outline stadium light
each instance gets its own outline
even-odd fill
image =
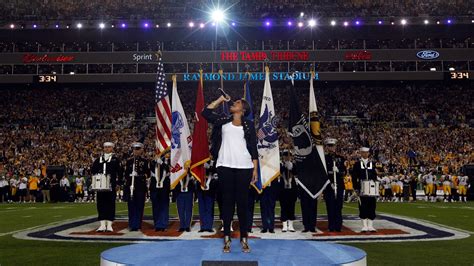
[[[237,24],[234,22],[232,22],[231,25],[234,26]]]
[[[355,22],[356,25],[360,25],[361,22],[358,20],[356,21]]]
[[[37,24],[34,24],[33,27],[34,28],[36,29],[37,28]]]
[[[301,27],[299,28],[303,27],[303,22],[298,22],[298,27]]]
[[[436,24],[439,25],[440,23],[439,19],[438,21],[437,19]]]
[[[59,28],[59,25],[57,24],[56,23],[55,28]]]
[[[449,71],[455,71],[455,68],[451,67],[450,66]]]
[[[155,27],[158,28],[160,27],[159,24],[156,24]]]
[[[383,23],[380,19],[378,22],[379,25],[382,25]]]
[[[470,23],[474,23],[474,19],[470,21],[472,22]]]
[[[223,22],[225,20],[226,16],[224,11],[219,9],[216,9],[211,12],[211,20],[217,24]]]
[[[350,24],[346,21],[344,21],[343,25],[346,27]]]
[[[125,28],[127,26],[125,25],[127,24],[123,23],[121,25],[122,28]]]
[[[105,28],[105,24],[104,23],[100,23],[99,26],[100,29],[104,29]]]
[[[300,17],[304,17],[304,12],[301,12],[300,15]]]
[[[309,20],[308,24],[311,28],[312,27],[316,26],[316,21],[314,19],[310,19],[312,20]]]
[[[13,29],[15,28],[15,25],[14,24],[10,24],[10,28]]]
[[[83,25],[81,24],[83,23],[77,23],[76,27],[79,29],[81,29]]]
[[[171,28],[171,23],[169,21],[167,24],[168,29],[170,26]]]
[[[292,26],[293,25],[292,21],[288,21],[287,24],[288,26]]]
[[[194,22],[190,21],[192,22],[189,22],[188,26],[189,24],[189,27],[193,28],[194,26]]]
[[[425,25],[429,24],[429,20],[425,19],[424,22]]]
[[[407,20],[406,19],[402,19],[401,21],[401,25],[406,25],[407,24]]]
[[[147,28],[149,27],[149,24],[148,23],[144,23],[144,27]]]
[[[453,20],[449,19],[447,21],[448,24],[451,24],[453,22],[451,21]]]
[[[271,22],[270,21],[266,21],[265,24],[265,26],[269,27],[270,25],[271,27]]]
[[[333,20],[330,22],[331,26],[335,26],[336,25],[336,21],[334,20]]]
[[[200,23],[199,27],[202,28],[206,27],[205,26],[205,24],[204,23]]]

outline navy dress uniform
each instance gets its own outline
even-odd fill
[[[169,162],[169,158],[164,158],[164,160],[159,159],[152,161],[150,167],[151,173],[150,188],[149,186],[150,194],[150,198],[152,205],[152,209],[155,231],[165,231],[168,226],[169,222],[169,205],[170,201],[169,197],[170,193]]]
[[[260,202],[261,214],[262,224],[262,228],[261,233],[265,233],[267,232],[274,233],[275,219],[275,208],[279,190],[278,181],[279,180],[275,179],[265,188],[263,190],[261,194]]]
[[[115,190],[116,186],[122,184],[123,174],[123,170],[120,159],[114,154],[112,152],[114,145],[112,142],[104,142],[104,153],[99,158],[95,159],[91,167],[91,175],[101,174],[110,175],[110,191],[96,191],[96,201],[98,216],[98,220],[100,221],[100,225],[97,230],[98,232],[113,231],[112,223],[115,218],[116,195]],[[52,182],[52,186],[54,186],[53,181]]]
[[[280,215],[283,227],[281,232],[295,232],[293,224],[294,220],[296,219],[295,214],[295,208],[298,194],[296,180],[296,170],[295,163],[290,159],[288,151],[284,151],[282,158],[283,159],[280,165],[280,171],[281,175],[278,181],[280,188],[279,198],[281,209],[281,215]]]
[[[211,167],[211,163],[205,163],[206,175],[206,183],[202,185],[196,182],[196,192],[198,200],[199,213],[200,221],[200,232],[213,232],[214,212],[214,204],[216,195],[217,185],[217,175],[215,172],[215,168]]]
[[[175,188],[173,192],[175,193],[178,214],[180,222],[180,227],[179,232],[183,232],[185,231],[190,232],[192,217],[194,198],[195,186],[195,182],[192,176],[189,172],[178,184]]]
[[[342,218],[342,214],[344,191],[344,177],[346,170],[344,163],[345,159],[341,156],[335,154],[334,147],[336,143],[336,139],[328,138],[325,142],[325,151],[327,152],[325,155],[326,167],[330,181],[330,185],[325,188],[324,193],[324,201],[325,199],[328,218],[328,228],[329,232],[341,232],[343,220]]]
[[[141,227],[143,217],[145,200],[147,189],[147,179],[150,173],[149,164],[148,160],[142,157],[143,147],[143,143],[135,143],[132,145],[133,151],[133,157],[127,160],[125,170],[125,176],[126,182],[124,191],[124,195],[128,204],[128,214],[130,231],[138,231]]]
[[[365,180],[366,181],[368,180],[377,181],[377,174],[375,168],[375,163],[368,158],[370,149],[367,147],[363,147],[360,149],[362,156],[354,165],[352,172],[354,183],[354,187],[359,195],[361,187],[361,182]],[[376,216],[375,209],[376,211],[376,197],[364,196],[359,196],[359,216],[362,221],[363,225],[362,232],[366,232],[369,231],[374,232],[376,231],[373,226],[373,221]]]

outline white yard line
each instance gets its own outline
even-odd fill
[[[447,225],[434,222],[422,219],[411,217],[395,214],[385,212],[375,211],[381,214],[408,219],[411,219],[417,221],[423,222],[429,224],[454,230],[465,233],[470,235],[474,235],[474,232],[454,227],[448,226]],[[359,209],[354,207],[349,206],[343,206],[346,208],[355,209]]]

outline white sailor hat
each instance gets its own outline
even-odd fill
[[[363,152],[369,152],[370,150],[370,148],[368,147],[364,147],[364,146],[360,148],[360,151]]]
[[[114,143],[110,142],[104,142],[103,145],[103,147],[114,147]]]
[[[337,142],[338,141],[334,138],[326,138],[324,142],[324,144],[329,145],[335,145]]]
[[[132,142],[132,148],[143,148],[144,145],[142,143],[138,142],[134,142],[133,144]]]

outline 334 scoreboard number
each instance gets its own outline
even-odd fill
[[[57,76],[55,75],[39,75],[34,77],[36,83],[56,83],[57,81]]]

